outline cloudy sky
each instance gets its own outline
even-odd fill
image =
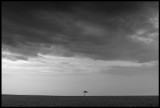
[[[83,91],[87,89],[89,95],[103,96],[112,95],[158,95],[158,66],[159,36],[158,32],[159,28],[159,7],[158,2],[77,2],[8,2],[3,1],[2,4],[2,79],[2,94],[23,94],[46,95],[76,95],[81,96]]]

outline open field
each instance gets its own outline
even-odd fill
[[[23,107],[21,106],[30,107],[158,107],[159,105],[159,96],[84,96],[86,97],[82,96],[41,96],[23,95],[2,95],[2,107]]]

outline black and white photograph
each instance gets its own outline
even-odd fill
[[[1,1],[2,5],[1,17],[2,27],[1,48],[2,54],[1,58],[2,68],[1,78],[2,84],[1,96],[2,100],[1,107],[159,107],[159,1],[75,1],[6,1]]]

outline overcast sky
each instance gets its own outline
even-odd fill
[[[30,1],[19,2],[3,1],[2,4],[2,94],[23,94],[46,95],[83,95],[83,91],[87,89],[89,95],[103,96],[112,95],[158,95],[158,66],[159,36],[158,32],[159,28],[159,7],[158,2],[137,2],[139,1],[131,2],[28,2]]]

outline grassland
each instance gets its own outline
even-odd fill
[[[41,107],[158,107],[159,105],[159,96],[84,96],[86,97],[82,96],[42,96],[24,95],[2,95],[2,107]]]

